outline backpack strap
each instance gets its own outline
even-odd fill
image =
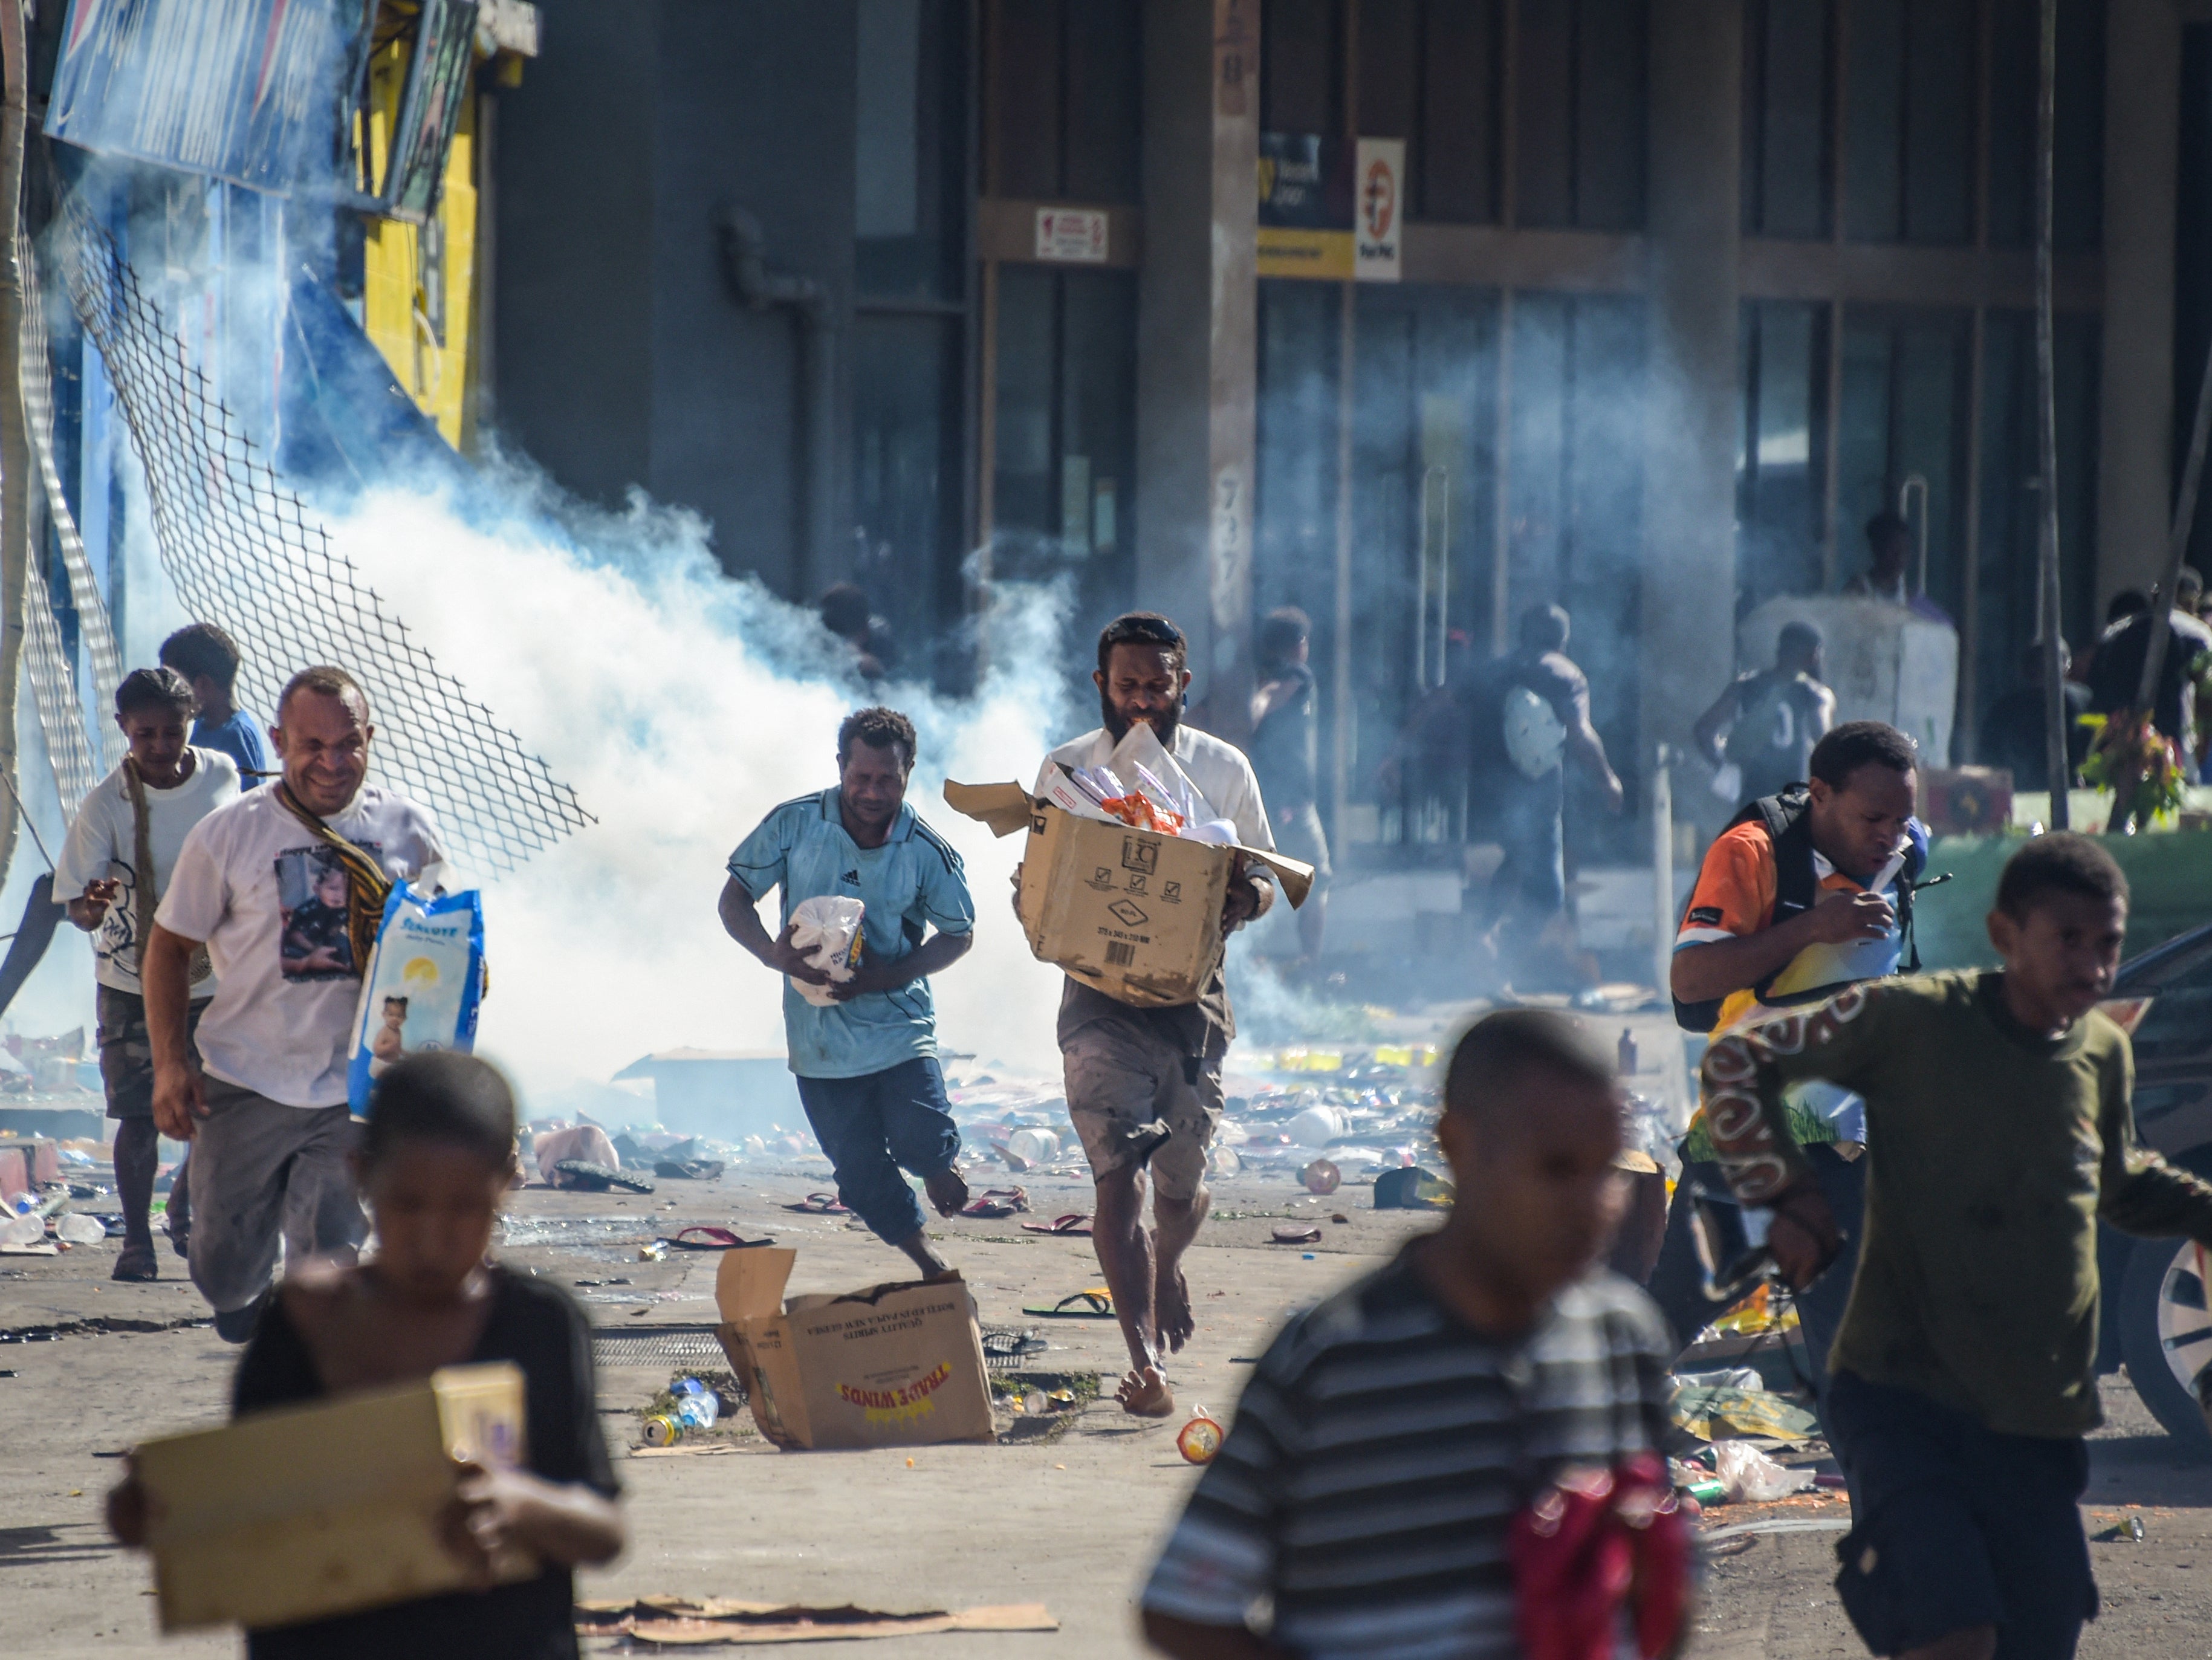
[[[1810,796],[1808,787],[1796,783],[1775,797],[1762,798],[1743,807],[1729,822],[1723,832],[1757,820],[1765,827],[1774,848],[1777,865],[1777,894],[1771,924],[1810,907],[1817,891],[1808,816]],[[1692,1003],[1673,999],[1677,1026],[1690,1032],[1709,1034],[1717,1027],[1723,997]],[[1774,976],[1753,988],[1755,995],[1763,997]],[[1686,908],[1677,928],[1688,920]]]

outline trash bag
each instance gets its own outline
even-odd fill
[[[865,909],[862,901],[845,896],[822,896],[804,899],[791,911],[792,944],[817,969],[827,974],[834,984],[851,980],[859,964],[863,949],[862,923]],[[818,1006],[830,1006],[835,1001],[830,986],[811,984],[793,978],[789,982],[805,1000]]]
[[[1771,1502],[1813,1486],[1810,1476],[1783,1466],[1759,1450],[1743,1441],[1726,1440],[1714,1444],[1716,1474],[1727,1488],[1731,1499],[1739,1502]]]
[[[473,1049],[484,976],[482,910],[477,891],[434,895],[401,881],[390,891],[366,972],[356,1015],[349,1078],[349,1104],[356,1117],[367,1115],[374,1080],[404,1054],[451,1049],[467,1053]]]

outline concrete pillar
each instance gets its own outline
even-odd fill
[[[1685,751],[1693,722],[1733,671],[1736,585],[1734,465],[1739,403],[1738,329],[1742,21],[1741,0],[1653,0],[1650,40],[1649,208],[1650,327],[1640,640],[1641,687],[1639,773],[1649,767],[1658,743]],[[1708,799],[1703,788],[1684,793],[1689,800]]]
[[[2112,593],[2126,587],[2148,588],[2160,579],[2166,559],[2172,501],[2175,405],[2174,300],[2181,20],[2172,0],[2108,0],[2107,18],[2103,258],[2105,275],[2096,548],[2098,611]],[[2067,619],[2078,652],[2095,618]],[[2183,384],[2193,393],[2202,364],[2181,365]]]
[[[1231,738],[1242,735],[1249,699],[1255,420],[1259,0],[1147,0],[1144,12],[1144,195],[1146,258],[1139,278],[1138,392],[1137,604],[1176,617],[1192,640],[1193,699],[1206,703],[1205,725]]]

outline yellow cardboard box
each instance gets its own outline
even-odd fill
[[[524,1460],[525,1384],[520,1367],[504,1362],[441,1369],[426,1381],[248,1414],[223,1427],[143,1442],[134,1450],[135,1469],[149,1498],[149,1534],[161,1627],[167,1633],[232,1622],[258,1628],[355,1612],[467,1587],[464,1566],[439,1538],[439,1518],[455,1493],[455,1459],[512,1468]],[[495,1566],[500,1582],[527,1579],[540,1571],[535,1560],[519,1551]]]
[[[944,787],[948,805],[1004,836],[1028,830],[1017,904],[1032,954],[1120,1000],[1139,1007],[1189,1004],[1200,995],[1222,952],[1220,915],[1228,883],[1239,857],[1272,870],[1292,906],[1302,905],[1313,883],[1313,866],[1273,854],[1137,830],[1121,823],[1084,818],[1031,796],[1015,783],[975,786],[948,781]]]
[[[716,1277],[720,1342],[745,1387],[755,1421],[767,1438],[784,1450],[859,1448],[991,1440],[994,1433],[980,1334],[969,1292],[957,1272],[927,1281],[889,1283],[845,1294],[814,1294],[781,1300],[797,1250],[765,1247],[726,1252]]]

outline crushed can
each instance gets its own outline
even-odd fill
[[[647,1416],[643,1421],[642,1432],[645,1444],[650,1447],[666,1447],[673,1444],[682,1438],[684,1426],[675,1414],[664,1413]]]

